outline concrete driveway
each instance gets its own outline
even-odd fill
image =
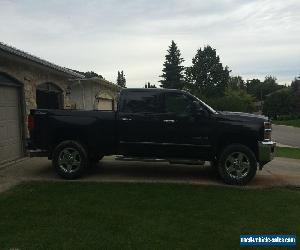
[[[186,183],[200,185],[216,185],[221,186],[225,184],[216,176],[211,168],[207,165],[203,166],[191,165],[170,164],[165,162],[155,162],[117,161],[112,157],[105,157],[97,167],[88,170],[86,174],[74,182],[136,182],[151,183],[155,182],[168,183]],[[51,162],[45,158],[27,158],[27,159],[1,169],[0,170],[0,191],[4,191],[17,184],[24,181],[66,181],[56,175],[51,165]],[[300,186],[300,160],[296,160],[284,158],[277,158],[266,165],[262,171],[258,171],[256,178],[246,187],[296,186]]]
[[[280,125],[274,125],[273,123],[272,127],[273,126],[272,138],[277,142],[284,145],[288,145],[293,147],[297,147],[300,148],[300,128],[288,126]]]

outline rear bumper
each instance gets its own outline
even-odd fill
[[[271,161],[275,156],[276,142],[270,141],[259,141],[258,144],[258,150],[259,148],[258,156],[258,160],[260,167],[261,169],[262,167],[262,166]]]
[[[25,142],[25,146],[27,151],[34,150],[36,150],[37,149],[33,142],[32,141],[32,140],[27,138]]]
[[[48,157],[48,153],[47,151],[39,150],[28,150],[27,152],[29,153],[29,157]]]
[[[37,148],[30,139],[26,139],[26,149],[30,157],[44,157],[48,156],[48,151],[42,150]]]

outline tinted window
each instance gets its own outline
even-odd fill
[[[137,91],[135,92],[130,92],[126,95],[123,110],[123,112],[130,113],[155,113],[159,111],[159,92]]]
[[[192,99],[185,95],[181,93],[166,93],[165,96],[165,101],[164,105],[165,109],[165,112],[169,113],[184,114],[190,114],[193,103]]]

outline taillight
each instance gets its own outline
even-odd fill
[[[264,122],[264,140],[271,140],[272,125],[271,122]]]
[[[34,119],[32,115],[28,115],[28,130],[31,131],[34,129]]]

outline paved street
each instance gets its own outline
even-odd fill
[[[110,157],[105,157],[98,166],[90,170],[80,179],[74,181],[89,182],[144,182],[151,183],[155,182],[174,183],[186,183],[198,185],[211,185],[226,186],[214,173],[209,166],[181,165],[171,165],[165,162],[156,162],[158,163],[146,162],[117,161]],[[65,181],[56,175],[49,161],[45,158],[32,158],[20,162],[0,170],[0,192],[4,191],[17,184],[23,181]],[[247,187],[251,188],[260,187],[283,186],[300,186],[300,160],[296,160],[284,158],[277,158],[270,163],[266,165],[262,171],[258,171],[256,177]]]
[[[277,125],[273,125],[273,132],[272,136],[273,140],[274,140],[279,143],[282,144],[300,148],[300,128],[293,127],[287,126]]]

